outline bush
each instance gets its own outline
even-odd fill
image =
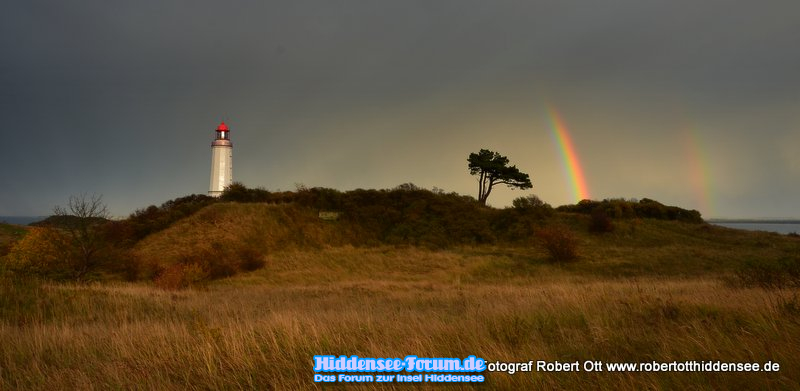
[[[700,212],[693,210],[688,210],[673,206],[667,206],[651,199],[645,198],[639,201],[619,199],[606,199],[602,201],[583,200],[574,205],[566,205],[560,206],[555,210],[566,212],[585,214],[591,215],[598,210],[603,211],[607,216],[617,218],[647,218],[663,220],[673,220],[697,223],[704,223]]]
[[[10,270],[26,274],[32,274],[55,279],[66,279],[71,277],[68,260],[72,255],[69,250],[68,239],[59,229],[42,227],[32,227],[27,235],[15,243],[6,257],[7,266]]]
[[[127,248],[115,247],[110,247],[108,250],[106,255],[109,261],[104,266],[104,270],[121,277],[122,278],[127,281],[134,281],[138,279],[140,275],[142,266],[137,260],[132,250]]]
[[[544,247],[550,254],[552,261],[560,263],[570,261],[577,259],[577,247],[578,243],[577,239],[574,235],[567,227],[558,226],[543,228],[538,230],[536,235],[541,241]]]
[[[238,251],[239,261],[239,269],[246,272],[253,271],[257,270],[265,266],[265,262],[262,255],[259,252],[252,248],[243,248]]]
[[[182,289],[201,284],[208,279],[208,273],[200,264],[176,264],[165,269],[157,276],[154,282],[157,287],[167,290],[173,290]]]
[[[604,210],[600,209],[595,209],[591,214],[591,218],[589,228],[590,232],[603,233],[612,232],[614,229],[613,223]]]
[[[226,187],[219,198],[220,201],[225,202],[241,202],[245,203],[252,202],[272,202],[272,194],[268,191],[262,188],[248,188],[240,182],[234,182]]]
[[[537,208],[541,208],[546,206],[548,207],[550,206],[543,201],[537,196],[533,195],[523,197],[519,197],[513,200],[512,205],[515,209],[524,210],[528,210]]]
[[[332,211],[339,211],[342,207],[343,193],[337,190],[328,188],[316,187],[310,189],[303,186],[299,186],[295,196],[295,200],[298,204],[319,210]]]
[[[553,208],[535,195],[528,195],[530,196],[516,198],[512,202],[513,209],[523,215],[531,217],[535,219],[544,219],[553,215]]]

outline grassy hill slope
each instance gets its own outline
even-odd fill
[[[590,217],[572,213],[557,213],[536,221],[526,238],[514,241],[498,241],[485,245],[470,244],[445,247],[455,252],[482,255],[493,254],[515,260],[516,264],[490,264],[482,267],[486,276],[505,276],[516,273],[533,273],[537,268],[551,264],[549,256],[538,244],[534,234],[538,228],[558,226],[575,234],[579,261],[560,266],[566,272],[596,276],[679,275],[692,276],[732,272],[748,261],[773,261],[798,254],[798,239],[771,233],[741,231],[711,225],[649,219],[613,219],[615,230],[607,233],[589,232]],[[272,205],[268,204],[216,203],[139,242],[134,249],[136,256],[144,266],[143,273],[150,275],[175,264],[203,263],[217,269],[221,276],[244,270],[252,270],[281,253],[289,251],[315,251],[323,248],[362,245],[364,228],[358,220],[351,220],[344,216],[335,222],[319,219],[315,210],[293,204]]]
[[[133,250],[134,256],[138,259],[145,277],[153,276],[165,268],[178,264],[198,264],[210,270],[214,277],[221,277],[260,267],[263,263],[263,256],[271,252],[293,248],[305,248],[312,249],[343,243],[343,233],[336,230],[334,226],[320,220],[312,210],[291,205],[246,204],[242,203],[217,203],[206,207],[195,214],[179,221],[162,231],[154,233],[138,243]]]
[[[448,204],[397,202],[407,208],[335,205],[344,214],[336,221],[319,220],[317,207],[299,202],[280,204],[213,203],[136,243],[131,251],[143,277],[161,279],[172,271],[201,269],[222,278],[184,290],[161,290],[149,282],[80,284],[46,283],[0,272],[0,389],[319,389],[312,367],[314,355],[374,357],[481,357],[488,361],[529,362],[671,363],[692,360],[744,363],[779,363],[781,370],[770,372],[538,372],[484,372],[486,389],[799,389],[800,380],[800,292],[795,284],[772,290],[734,284],[736,273],[764,271],[747,265],[771,265],[788,258],[797,264],[800,240],[783,235],[735,230],[698,223],[633,217],[612,219],[613,231],[591,232],[593,216],[574,212],[534,213],[509,210],[478,209],[452,217]],[[578,260],[555,264],[535,233],[555,226],[576,236]],[[406,383],[330,384],[349,389],[409,389]],[[470,385],[422,383],[413,389],[468,389]],[[455,232],[456,224],[472,224]]]

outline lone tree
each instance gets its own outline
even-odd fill
[[[470,175],[478,175],[478,183],[479,187],[478,200],[480,203],[485,205],[487,199],[495,185],[504,184],[512,188],[525,189],[533,188],[528,174],[522,172],[515,166],[509,166],[509,159],[495,152],[486,149],[482,149],[477,153],[471,153],[468,159]]]
[[[58,222],[58,226],[65,234],[64,249],[67,267],[75,279],[82,280],[88,272],[92,271],[104,261],[104,254],[107,244],[103,237],[102,227],[108,220],[109,215],[106,206],[102,201],[102,197],[98,195],[89,196],[82,194],[78,196],[70,196],[69,201],[66,208],[59,206],[54,208],[54,215]]]

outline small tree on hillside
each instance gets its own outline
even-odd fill
[[[509,159],[496,152],[490,151],[486,149],[482,149],[477,153],[471,153],[468,158],[468,167],[471,175],[478,175],[478,183],[479,187],[478,200],[481,204],[485,204],[494,186],[500,184],[504,184],[512,188],[525,189],[533,188],[528,174],[522,172],[515,166],[509,166]]]
[[[102,201],[102,197],[98,195],[89,196],[82,194],[78,196],[70,196],[67,207],[55,206],[54,214],[59,222],[58,227],[64,231],[66,238],[64,252],[64,258],[75,279],[82,280],[87,273],[95,269],[103,259],[103,252],[107,246],[101,228],[108,220],[108,212],[106,206]]]

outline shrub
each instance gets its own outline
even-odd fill
[[[269,202],[272,200],[272,196],[270,192],[262,188],[248,188],[240,182],[234,182],[226,187],[219,198],[220,201],[227,202]]]
[[[612,232],[614,229],[613,223],[604,210],[599,208],[592,211],[589,229],[591,232],[602,233]]]
[[[512,202],[513,209],[526,216],[529,216],[536,219],[543,219],[553,215],[553,208],[535,195],[528,195],[530,196],[516,198]]]
[[[555,226],[541,229],[537,231],[536,235],[541,241],[544,247],[551,256],[552,261],[560,263],[570,261],[577,259],[577,239],[574,235],[567,227]]]
[[[142,266],[137,260],[132,250],[127,248],[117,247],[110,247],[106,255],[109,260],[105,265],[105,269],[110,273],[117,275],[127,281],[134,281],[138,279],[142,270]]]
[[[296,202],[301,205],[313,208],[319,210],[337,211],[341,209],[342,205],[343,193],[338,190],[320,187],[308,188],[299,185],[295,198]]]
[[[243,271],[254,271],[264,267],[265,263],[263,257],[259,252],[252,248],[243,248],[238,251],[239,261],[239,269]]]
[[[585,214],[591,214],[598,210],[602,210],[608,217],[623,218],[648,218],[664,220],[673,220],[698,223],[704,222],[699,211],[683,209],[675,206],[666,206],[654,200],[645,198],[639,201],[619,199],[606,199],[600,202],[591,200],[582,200],[578,203],[574,205],[565,205],[559,206],[556,210],[565,212]]]
[[[72,256],[68,250],[68,237],[57,229],[42,227],[32,227],[27,235],[15,243],[6,257],[7,266],[11,270],[25,274],[29,273],[56,279],[65,279],[70,277],[67,258]]]
[[[512,205],[515,209],[526,210],[549,206],[536,195],[531,195],[523,197],[518,197],[512,201]]]
[[[187,288],[192,286],[196,286],[204,282],[208,279],[208,273],[200,264],[175,264],[163,270],[156,278],[154,282],[157,287],[167,290],[174,290]]]

